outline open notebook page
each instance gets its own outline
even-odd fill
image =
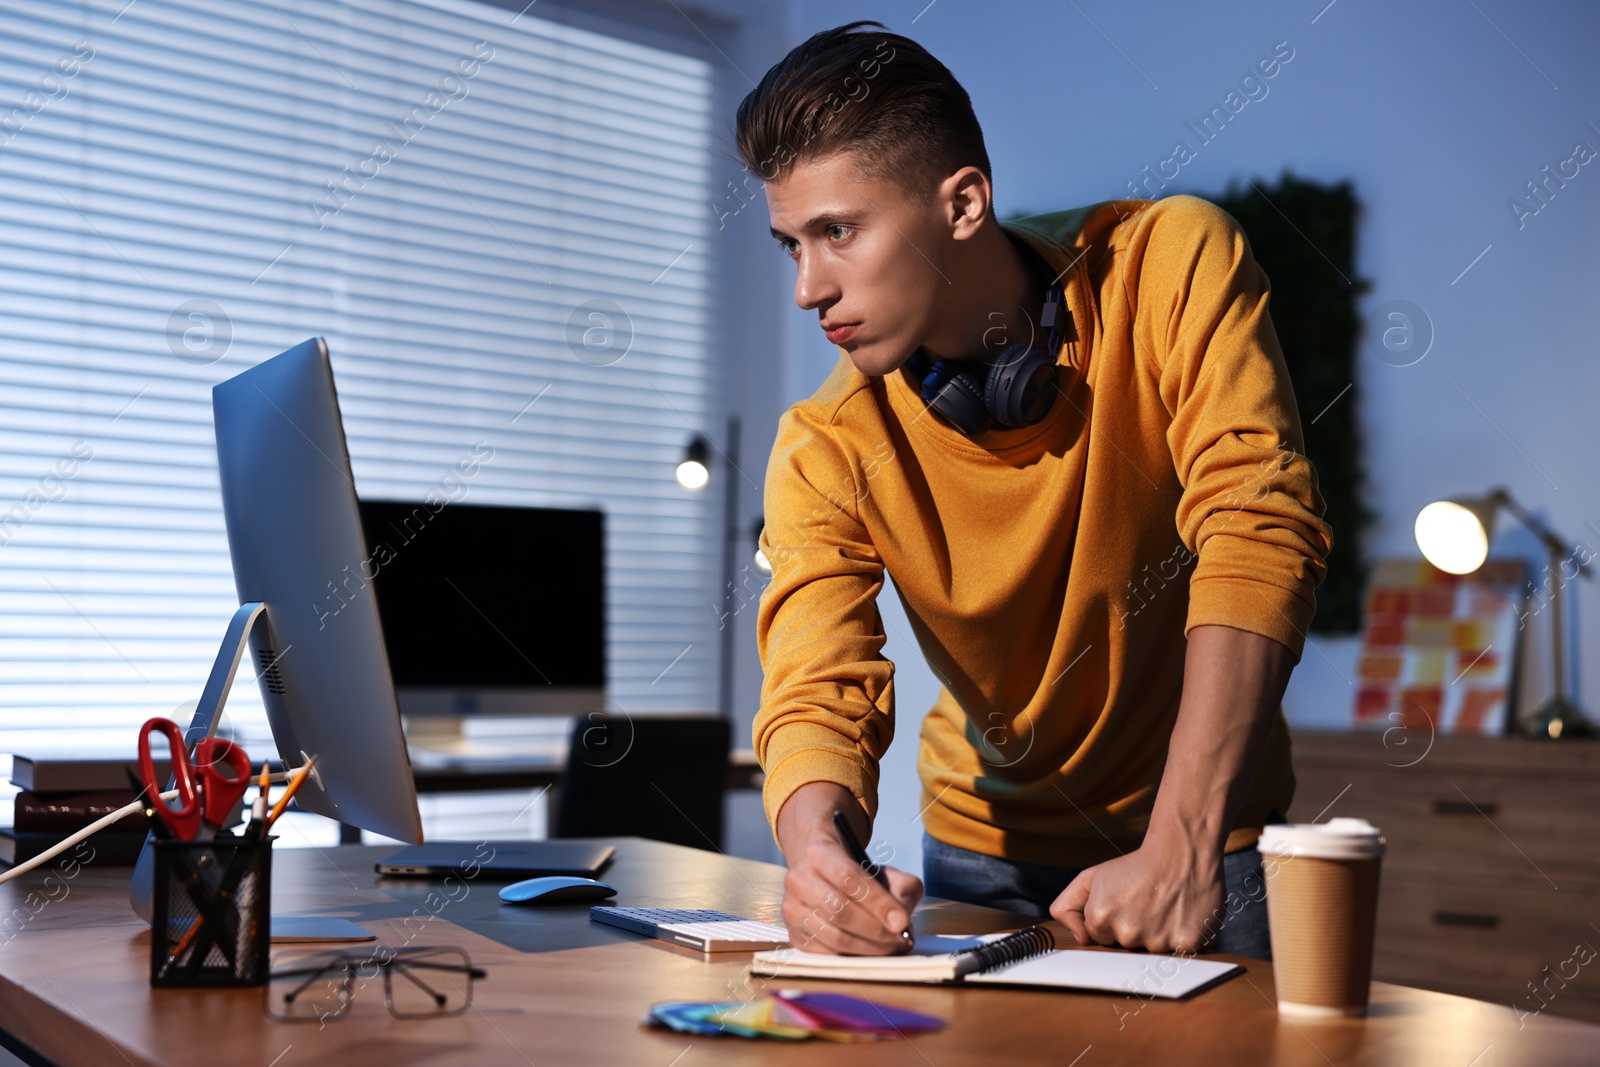
[[[1054,950],[988,971],[966,975],[964,982],[991,984],[1043,986],[1083,990],[1132,993],[1145,997],[1179,998],[1242,970],[1236,965],[1219,961],[1119,951]],[[994,934],[969,936],[918,935],[913,953],[895,956],[843,956],[786,949],[757,953],[752,960],[751,971],[763,975],[901,982],[941,982],[955,979],[957,958],[955,954],[1007,935]]]
[[[1221,961],[1120,951],[1054,950],[985,972],[966,975],[965,983],[1050,986],[1075,989],[1136,994],[1141,997],[1180,998],[1242,970],[1238,965]]]

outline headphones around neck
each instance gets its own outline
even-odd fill
[[[1061,307],[1063,296],[1060,286],[1053,284],[1047,296],[1041,323],[1048,332],[1047,351],[1020,341],[1007,346],[991,359],[931,360],[920,347],[904,364],[920,383],[923,402],[969,439],[997,425],[1004,428],[1020,428],[1040,423],[1051,410],[1057,394],[1056,367],[1060,341],[1058,319],[1071,313]]]

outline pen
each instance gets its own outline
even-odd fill
[[[267,813],[267,805],[270,782],[269,764],[264,760],[258,782],[258,796],[252,805],[252,820],[264,820]]]
[[[197,913],[196,917],[176,947],[170,950],[159,972],[159,977],[164,978],[171,969],[195,941],[205,921],[207,911],[200,878],[187,861],[173,857],[172,862],[180,868],[174,874],[188,893]],[[152,835],[158,840],[167,841],[174,839],[171,831],[164,821],[157,816],[154,806],[165,802],[160,796],[151,797],[149,786],[139,789],[144,814],[149,824]],[[137,784],[131,770],[128,776]]]
[[[882,868],[871,860],[854,833],[849,823],[841,811],[835,810],[833,817],[833,824],[845,846],[861,869],[878,882],[886,891],[890,890],[887,877]],[[914,940],[908,928],[900,932],[901,939],[909,946],[914,945]]]
[[[251,818],[239,838],[247,846],[256,844],[265,836],[276,813],[268,817],[268,796],[270,785],[269,765],[264,760],[258,781],[258,797],[253,801]],[[219,881],[217,896],[231,907],[238,883],[244,876],[252,856],[246,847],[241,847],[234,855]],[[169,957],[167,966],[182,956],[200,934],[205,919],[203,913],[195,921]],[[288,793],[281,799],[280,806],[286,805],[295,788],[296,780],[292,779]],[[312,760],[301,771],[309,771]]]
[[[250,842],[259,841],[265,834],[268,827],[268,800],[270,785],[270,775],[267,762],[264,760],[258,781],[258,796],[252,803],[251,817],[242,835],[243,839]]]

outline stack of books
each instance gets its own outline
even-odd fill
[[[15,755],[11,780],[21,790],[15,801],[13,825],[0,828],[0,863],[14,865],[35,857],[99,819],[133,802],[139,796],[128,776],[130,770],[137,776],[136,758],[61,756],[29,756]],[[132,865],[137,860],[149,829],[143,814],[133,813],[97,833],[62,855],[62,860],[95,865]],[[156,765],[158,778],[164,782],[171,770],[163,760]]]

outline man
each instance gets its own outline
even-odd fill
[[[875,600],[888,571],[942,692],[921,728],[926,887],[936,895],[1055,917],[1082,943],[1269,957],[1257,833],[1287,809],[1294,786],[1280,698],[1304,642],[1331,537],[1267,306],[1269,285],[1232,217],[1197,197],[1118,201],[1001,224],[995,220],[988,160],[968,96],[946,69],[912,41],[857,22],[813,36],[770,70],[737,111],[740,158],[766,186],[772,232],[797,265],[794,296],[844,352],[826,383],[782,417],[767,471],[763,551],[774,567],[757,616],[765,678],[753,741],[766,774],[765,805],[788,866],[783,916],[798,941],[815,952],[901,952],[923,882],[890,867],[887,890],[861,873],[831,822],[840,811],[864,842],[877,806],[877,766],[893,735],[894,692]],[[993,371],[1042,350],[1042,397]],[[966,408],[945,403],[944,386],[965,375]]]

